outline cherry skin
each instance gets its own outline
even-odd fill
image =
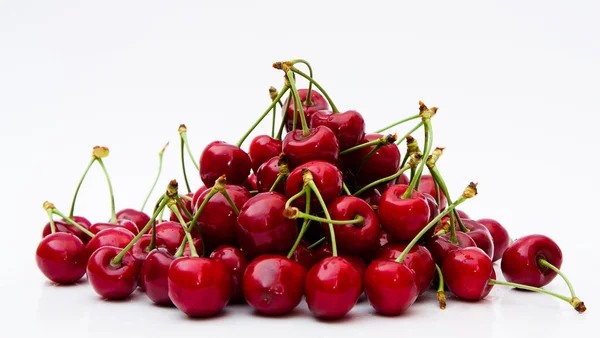
[[[124,256],[119,266],[113,266],[111,262],[121,251],[121,248],[109,246],[98,248],[90,257],[87,264],[87,276],[89,281],[96,293],[105,298],[110,299],[124,299],[133,293],[137,287],[141,268],[141,262],[137,260],[128,251]]]
[[[243,276],[243,288],[244,296],[249,305],[261,313],[269,315],[280,315],[288,313],[298,306],[302,298],[304,291],[304,282],[306,275],[306,270],[299,264],[283,256],[271,255],[262,255],[253,260],[248,266]]]
[[[450,233],[442,235],[438,235],[431,237],[428,241],[426,246],[432,255],[436,263],[440,266],[443,262],[446,256],[451,252],[460,248],[472,247],[476,247],[476,244],[472,238],[461,232],[456,232],[457,244],[451,243],[450,240]]]
[[[182,225],[178,222],[167,221],[167,222],[160,223],[155,226],[156,230],[156,237],[161,239],[164,243],[166,248],[170,253],[174,255],[177,251],[182,242],[185,235]]]
[[[277,140],[267,135],[259,135],[252,140],[250,144],[248,154],[250,158],[254,172],[257,173],[259,167],[268,160],[274,157],[278,157],[282,150],[282,140]]]
[[[193,215],[193,213],[194,205],[192,205],[192,201],[187,199],[181,198],[181,201],[184,207],[189,213]],[[186,215],[186,214],[182,208],[177,204],[177,208],[185,222],[187,223],[188,222],[192,220]],[[169,220],[173,222],[179,222],[177,215],[172,212],[170,214]],[[185,195],[193,199],[194,194],[193,193],[189,193]]]
[[[310,310],[317,318],[329,320],[341,318],[347,314],[355,305],[362,291],[362,281],[360,273],[346,258],[332,256],[324,259],[313,266],[307,274],[305,281],[305,289],[306,301]]]
[[[316,262],[315,258],[310,250],[303,244],[299,243],[292,255],[291,260],[299,264],[308,272]]]
[[[207,187],[203,185],[193,194],[191,205],[192,205],[193,209],[195,209],[195,207],[199,198],[202,194],[205,191],[209,189]],[[193,213],[193,210],[192,211]]]
[[[71,284],[76,282],[82,278],[86,269],[87,257],[84,244],[78,237],[70,233],[62,232],[57,232],[43,238],[36,249],[36,263],[41,272],[50,280],[55,283],[62,284]]]
[[[138,227],[136,226],[134,222],[127,220],[122,220],[117,223],[118,224],[104,223],[96,223],[91,226],[88,230],[94,234],[96,234],[102,230],[106,229],[115,228],[123,228],[128,230],[136,236],[139,232]]]
[[[430,213],[429,218],[429,222],[430,222],[437,217],[440,213],[439,208],[436,201],[434,197],[427,193],[422,193],[425,197],[429,207]]]
[[[324,97],[318,92],[314,90],[311,90],[311,106],[306,106],[307,89],[298,89],[299,97],[302,103],[303,111],[305,115],[307,123],[310,123],[312,115],[316,112],[321,110],[325,110],[329,109],[328,103]],[[288,111],[285,115],[286,121],[286,129],[288,132],[292,130],[293,126],[294,108],[294,98],[292,95],[290,99]],[[298,115],[296,128],[301,129],[302,127],[299,116]],[[282,107],[287,107],[288,101],[286,100]]]
[[[445,283],[449,290],[459,298],[472,301],[477,301],[486,297],[494,286],[488,284],[488,280],[496,278],[495,273],[491,259],[484,251],[476,247],[468,247],[452,251],[446,257],[441,267]]]
[[[146,234],[141,236],[137,242],[132,246],[131,251],[133,257],[137,260],[143,262],[146,258],[151,250],[147,250],[152,240],[152,235]],[[166,249],[166,244],[161,238],[157,237],[155,245],[156,248],[161,248]]]
[[[398,183],[401,184],[409,185],[410,184],[410,180],[408,176],[404,173],[402,173],[398,179]]]
[[[240,247],[248,258],[253,258],[263,254],[271,253],[274,254],[283,254],[290,250],[298,234],[298,229],[295,220],[285,218],[283,215],[286,199],[283,195],[275,192],[267,192],[265,193],[260,193],[249,199],[242,207],[238,216],[236,229],[237,237]]]
[[[380,200],[378,212],[382,228],[396,240],[409,242],[429,223],[430,212],[428,203],[424,195],[414,190],[409,198],[403,198],[403,195],[409,187],[405,185],[393,185],[383,193]],[[427,239],[424,235],[421,239],[425,240]]]
[[[248,190],[249,191],[253,191],[258,190],[257,183],[257,178],[255,174],[256,173],[251,173],[242,186]]]
[[[310,133],[305,136],[302,130],[293,131],[287,134],[283,140],[282,151],[286,154],[290,168],[295,168],[307,162],[318,160],[335,164],[338,159],[340,150],[338,141],[332,130],[324,126],[319,126],[310,129]]]
[[[205,250],[203,241],[201,237],[195,237],[197,238],[193,238],[193,244],[196,251],[199,255],[203,253],[204,253]],[[183,253],[183,257],[192,257],[189,240],[185,245]]]
[[[422,193],[426,193],[432,196],[435,202],[437,193],[435,182],[431,175],[422,175],[420,179],[418,191]],[[446,196],[442,193],[440,188],[440,202],[439,209],[444,210],[448,204]]]
[[[481,248],[491,258],[493,258],[494,252],[494,243],[491,235],[485,226],[478,222],[473,220],[467,219],[463,219],[463,223],[469,231],[465,234],[473,239],[477,247]],[[459,230],[459,226],[460,225],[456,224],[456,229]]]
[[[326,242],[322,244],[313,252],[313,256],[316,262],[319,262],[323,260],[332,256],[333,252],[331,244],[327,242]]]
[[[381,196],[381,192],[380,189],[368,189],[370,190],[366,191],[360,195],[360,198],[364,200],[368,204],[372,206],[375,206],[375,210],[377,213],[377,210]]]
[[[476,221],[481,224],[487,228],[493,240],[494,247],[493,262],[497,261],[502,258],[504,253],[510,244],[510,237],[507,231],[500,223],[495,220],[487,218]]]
[[[116,213],[117,221],[127,220],[132,222],[136,225],[138,229],[144,228],[150,221],[150,217],[144,212],[129,208],[128,209],[124,209]]]
[[[142,265],[140,275],[141,281],[140,285],[150,299],[150,300],[159,305],[171,305],[172,302],[168,294],[168,273],[170,265],[176,258],[166,250],[162,248],[158,248],[151,251],[147,256]]]
[[[419,290],[414,271],[404,264],[397,263],[393,260],[374,260],[367,268],[364,279],[364,283],[365,293],[370,304],[378,313],[389,316],[393,316],[398,315],[406,311],[415,301],[419,294]]]
[[[84,244],[87,244],[90,240],[92,238],[80,230],[76,227],[70,224],[63,220],[54,220],[56,232],[60,232],[71,233],[81,239]],[[91,223],[85,218],[80,216],[74,216],[73,219],[74,221],[86,229],[88,229],[91,227]],[[42,237],[46,237],[52,233],[49,221],[43,228]]]
[[[314,113],[311,118],[310,126],[314,128],[318,126],[325,126],[332,130],[336,136],[339,142],[340,150],[342,151],[355,146],[365,137],[365,122],[361,114],[354,110],[350,110],[342,113],[336,113],[334,114],[328,111],[322,110]]]
[[[201,154],[200,161],[200,177],[205,186],[212,187],[217,179],[222,175],[226,175],[228,184],[239,185],[243,184],[250,174],[251,166],[251,162],[248,154],[238,147],[221,141],[215,141],[208,144]]]
[[[396,243],[396,241],[383,230],[379,230],[378,239],[371,248],[362,254],[362,258],[369,262],[376,259],[380,256],[382,249],[389,243]]]
[[[355,184],[358,188],[375,181],[394,174],[399,170],[401,159],[400,152],[396,144],[389,144],[380,148],[367,159],[361,167],[363,160],[376,146],[371,146],[360,149],[344,155],[344,159],[349,169],[354,175],[356,181]],[[379,139],[384,135],[376,134],[366,134],[359,144],[365,143]]]
[[[123,248],[129,244],[133,239],[135,235],[125,228],[115,227],[102,230],[95,235],[95,237],[90,240],[86,246],[86,251],[87,257],[91,256],[96,250],[102,247],[109,246],[120,248]]]
[[[257,180],[257,188],[258,192],[268,192],[271,188],[277,179],[280,173],[279,166],[278,167],[279,160],[278,156],[267,160],[258,168],[256,176]],[[273,191],[283,194],[285,190],[285,180],[281,180],[277,185]]]
[[[503,275],[507,281],[537,287],[542,287],[550,283],[557,275],[554,271],[541,266],[538,263],[539,259],[544,259],[560,270],[562,263],[562,252],[558,245],[551,239],[543,235],[535,234],[522,237],[514,241],[507,249],[502,257],[501,263],[501,267]]]
[[[414,278],[418,288],[418,294],[421,295],[428,289],[432,282],[436,273],[435,262],[431,253],[423,246],[416,244],[409,252],[402,262],[403,265],[405,265],[415,273]],[[379,259],[386,260],[395,260],[400,256],[407,246],[405,243],[397,243],[395,244],[389,244],[382,248]]]
[[[168,294],[173,303],[178,308],[190,317],[208,317],[216,315],[222,311],[232,297],[232,279],[228,268],[221,260],[196,257],[183,257],[175,260],[171,263],[168,274]]]
[[[227,245],[222,245],[215,249],[210,255],[210,259],[219,259],[229,268],[232,279],[232,293],[231,302],[244,302],[244,296],[242,286],[242,281],[243,275],[248,265],[248,261],[243,252],[239,249],[233,246]]]
[[[333,165],[329,163],[321,161],[311,161],[293,170],[287,178],[285,191],[288,198],[292,197],[298,193],[304,188],[303,176],[302,169],[307,169],[313,175],[313,180],[325,203],[328,204],[338,197],[342,193],[343,184],[341,172]],[[311,193],[311,210],[321,210],[320,204],[314,193]],[[305,210],[306,198],[298,198],[291,204],[301,210]]]

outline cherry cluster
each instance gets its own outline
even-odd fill
[[[156,304],[175,306],[189,316],[215,316],[230,302],[245,302],[264,315],[284,315],[297,307],[304,297],[312,314],[321,319],[336,319],[345,316],[352,309],[363,292],[371,306],[380,314],[393,316],[403,313],[428,289],[436,289],[440,308],[446,307],[446,289],[462,300],[476,301],[485,298],[494,285],[504,285],[549,294],[567,302],[578,312],[585,312],[584,303],[577,298],[571,284],[561,271],[562,252],[554,241],[544,235],[530,235],[512,241],[506,229],[492,218],[474,220],[456,207],[477,194],[476,184],[470,182],[459,196],[452,200],[437,164],[444,148],[433,148],[432,119],[438,111],[419,102],[419,113],[367,135],[363,116],[355,110],[340,112],[322,86],[313,79],[312,68],[304,59],[274,63],[274,68],[285,71],[282,91],[270,88],[271,104],[236,145],[217,140],[207,145],[196,163],[190,148],[185,124],[179,127],[183,174],[188,194],[180,194],[177,181],[171,180],[149,216],[143,211],[160,177],[164,147],[159,154],[159,173],[141,209],[126,209],[116,212],[111,182],[103,160],[110,153],[106,147],[94,147],[92,158],[77,186],[69,215],[62,214],[50,201],[43,204],[49,218],[36,253],[37,266],[47,278],[58,284],[73,284],[85,276],[97,294],[108,299],[124,299],[139,288]],[[110,191],[112,215],[110,221],[92,224],[85,217],[73,215],[77,194],[88,171],[96,162],[104,171]],[[255,136],[246,151],[241,147],[249,135],[271,113],[272,117],[271,135]],[[185,165],[187,152],[204,185],[194,192],[189,186]],[[558,275],[568,284],[571,296],[564,296],[542,289]],[[404,137],[382,132],[410,121],[417,123]],[[493,262],[500,260],[504,281],[496,279]],[[297,75],[309,81],[308,89],[296,89]],[[424,135],[423,151],[412,135],[421,130]],[[279,128],[276,133],[276,109],[283,111]],[[406,141],[406,154],[402,158],[399,145]],[[299,64],[308,66],[308,75],[297,68]],[[169,221],[162,217],[168,208],[170,212]]]

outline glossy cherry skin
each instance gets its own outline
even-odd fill
[[[50,280],[55,283],[62,284],[69,284],[74,283],[81,279],[85,273],[87,260],[87,257],[84,244],[78,237],[70,233],[62,232],[57,232],[43,238],[36,249],[36,263],[41,272]]]
[[[256,176],[257,180],[257,188],[258,192],[268,192],[271,188],[277,179],[280,173],[279,167],[278,165],[279,161],[279,157],[273,157],[266,161],[258,168]],[[273,191],[283,194],[285,190],[285,180],[281,180],[277,185]]]
[[[140,275],[141,281],[140,285],[150,299],[155,303],[159,305],[171,305],[172,302],[168,294],[168,274],[169,268],[175,257],[164,248],[158,248],[151,251],[143,262],[142,265]]]
[[[138,285],[141,266],[141,262],[135,259],[130,252],[125,254],[121,263],[118,267],[112,266],[111,261],[121,252],[121,248],[109,246],[98,248],[90,257],[87,264],[87,276],[89,281],[96,293],[105,298],[110,299],[122,299],[127,297],[133,293]]]
[[[150,221],[150,216],[145,213],[144,212],[129,208],[117,212],[116,216],[118,221],[127,220],[133,222],[139,230],[143,229]]]
[[[364,200],[368,204],[375,207],[376,210],[378,207],[381,196],[381,191],[378,189],[368,189],[370,190],[366,191],[360,195],[360,198]]]
[[[298,234],[298,229],[295,220],[285,218],[283,215],[286,199],[283,195],[275,192],[268,192],[258,194],[248,200],[241,209],[237,220],[236,233],[240,247],[248,258],[253,258],[263,254],[271,253],[274,254],[286,254],[291,248]]]
[[[286,155],[290,168],[295,168],[305,163],[318,160],[335,164],[338,159],[340,150],[338,141],[334,133],[328,128],[324,126],[320,126],[315,128],[311,128],[308,135],[304,136],[302,130],[293,131],[287,134],[283,141],[282,150]]]
[[[108,246],[120,248],[124,248],[136,236],[128,230],[124,228],[116,227],[102,230],[95,235],[86,246],[86,253],[88,257],[92,255],[96,250],[102,247]]]
[[[365,121],[361,114],[354,110],[350,110],[342,113],[334,113],[324,110],[316,112],[312,115],[310,124],[312,128],[319,126],[325,126],[332,130],[337,137],[341,151],[358,145],[365,135]]]
[[[502,258],[504,253],[510,244],[510,237],[507,231],[500,223],[492,219],[487,218],[476,221],[481,224],[487,228],[493,240],[494,247],[493,262],[497,261]]]
[[[91,226],[88,230],[94,234],[96,234],[102,230],[106,229],[115,228],[123,228],[128,230],[135,235],[139,234],[139,230],[138,228],[135,224],[134,222],[127,220],[122,220],[117,223],[118,224],[104,223],[96,223]]]
[[[242,185],[249,175],[252,166],[248,154],[238,147],[221,141],[215,141],[208,144],[201,154],[200,161],[200,176],[205,186],[212,187],[217,179],[222,175],[226,175],[227,183],[234,185]]]
[[[244,183],[243,186],[245,188],[249,191],[254,191],[258,190],[257,183],[257,178],[255,174],[256,173],[251,173]]]
[[[205,251],[205,249],[203,241],[201,237],[195,237],[197,238],[193,238],[193,242],[194,248],[195,248],[198,255],[202,255]],[[192,256],[189,241],[185,245],[183,253],[183,257],[188,257]]]
[[[399,169],[401,159],[400,152],[396,144],[389,144],[382,147],[370,156],[361,168],[360,165],[363,160],[376,146],[365,147],[343,156],[348,167],[355,177],[357,187],[361,187],[379,179],[395,174]],[[362,144],[379,139],[384,135],[378,134],[366,134],[359,144]]]
[[[282,150],[282,140],[277,140],[267,135],[258,135],[250,142],[248,154],[250,158],[254,172],[256,173],[259,167],[265,162],[270,159],[274,157],[278,157]]]
[[[426,193],[430,195],[434,198],[435,202],[437,193],[436,190],[435,182],[431,175],[422,175],[420,179],[418,191],[422,193]],[[439,189],[440,197],[440,202],[439,209],[444,210],[448,205],[446,196],[441,192],[441,189]]]
[[[378,240],[371,247],[360,256],[368,262],[376,259],[380,256],[382,248],[389,243],[396,243],[397,241],[392,238],[384,230],[380,230],[378,236]]]
[[[202,185],[193,195],[191,204],[194,210],[195,208],[195,207],[199,198],[202,194],[204,191],[209,190],[206,186]],[[194,211],[193,209],[192,212]]]
[[[333,165],[329,163],[321,161],[311,161],[293,170],[287,178],[285,191],[287,199],[294,196],[304,188],[302,169],[307,168],[313,176],[313,180],[323,199],[325,204],[329,204],[341,194],[343,185],[341,172]],[[303,211],[305,211],[306,199],[302,197],[295,200],[292,205]],[[321,210],[320,204],[314,193],[311,192],[311,210]]]
[[[313,250],[313,256],[316,262],[319,262],[327,258],[331,257],[333,253],[331,244],[326,242],[321,244],[318,248]]]
[[[457,244],[450,243],[450,234],[439,235],[431,237],[428,241],[426,246],[432,255],[435,261],[440,267],[444,260],[447,255],[451,252],[460,248],[472,247],[476,247],[476,244],[472,238],[461,232],[456,232]]]
[[[192,203],[192,201],[187,199],[181,198],[181,201],[185,209],[188,212],[192,215],[194,214],[193,212],[194,206]],[[184,210],[178,205],[177,204],[177,208],[185,222],[188,222],[192,220],[186,215],[186,214]],[[177,215],[172,212],[171,211],[169,219],[170,221],[179,223],[179,218],[178,220]],[[193,199],[194,194],[193,193],[189,193],[185,195]]]
[[[346,315],[355,305],[362,291],[362,279],[359,271],[345,258],[332,256],[324,259],[313,266],[307,274],[305,282],[305,289],[306,301],[310,310],[317,318],[330,320],[340,318]]]
[[[494,254],[494,243],[491,235],[486,227],[476,221],[468,219],[463,219],[462,221],[465,226],[469,231],[465,234],[472,238],[477,246],[485,252],[492,258]],[[460,231],[458,223],[456,225],[457,231]]]
[[[70,224],[63,220],[54,220],[56,232],[60,232],[71,233],[78,237],[85,245],[90,241],[91,237],[84,233],[76,227]],[[74,216],[73,219],[74,221],[86,229],[90,228],[91,224],[86,218],[79,216]],[[43,228],[42,237],[46,237],[52,233],[49,221]]]
[[[302,103],[303,111],[305,115],[307,123],[310,123],[312,115],[316,112],[322,110],[329,110],[329,105],[325,98],[318,92],[311,89],[311,106],[306,106],[307,89],[298,89],[299,96]],[[288,132],[292,130],[293,126],[294,108],[294,98],[293,95],[290,99],[288,111],[285,115],[286,121],[286,129]],[[296,129],[303,129],[300,121],[300,117],[298,115],[297,120]],[[287,108],[288,101],[287,99],[282,106]]]
[[[430,213],[429,218],[429,222],[430,222],[437,217],[440,213],[439,208],[436,201],[434,197],[427,193],[422,193],[425,197],[429,207]]]
[[[352,220],[359,216],[363,217],[363,222],[356,224],[349,224],[345,225],[333,224],[338,249],[349,254],[359,255],[372,247],[378,239],[380,228],[379,219],[369,204],[359,198],[352,196],[341,196],[328,205],[328,210],[332,219],[337,220]],[[330,236],[329,226],[326,222],[321,224],[326,237]]]
[[[181,223],[169,221],[167,222],[160,223],[155,226],[156,230],[156,234],[157,238],[161,238],[164,242],[165,246],[170,253],[174,255],[177,251],[183,240],[185,233],[183,229]]]
[[[131,251],[133,257],[137,260],[142,262],[146,259],[148,255],[151,250],[147,250],[152,240],[152,235],[146,234],[141,236],[137,242],[132,246]],[[161,248],[166,249],[166,245],[164,241],[159,237],[157,236],[155,246],[157,248]]]
[[[378,313],[389,316],[393,316],[398,315],[406,311],[415,301],[419,294],[419,289],[417,279],[413,270],[404,264],[400,264],[392,260],[374,260],[367,268],[364,279],[364,285],[365,293],[370,304]]]
[[[208,317],[216,315],[222,311],[232,297],[232,279],[228,268],[221,260],[196,257],[185,257],[174,260],[171,264],[168,274],[168,294],[173,303],[178,308],[190,317]]]
[[[233,246],[227,245],[222,245],[215,249],[210,255],[210,259],[219,259],[229,268],[232,280],[232,293],[231,302],[243,302],[244,296],[242,286],[242,281],[243,275],[249,263],[243,252],[239,249]]]
[[[494,286],[487,283],[491,279],[495,279],[495,273],[491,259],[484,251],[476,247],[468,247],[452,251],[446,257],[441,267],[445,284],[451,292],[461,299],[473,301],[477,301],[486,297]]]
[[[418,287],[418,294],[421,295],[428,289],[432,282],[436,273],[435,264],[433,257],[427,248],[417,244],[409,252],[402,262],[403,265],[405,265],[415,273],[414,277]],[[405,243],[397,243],[395,244],[389,244],[382,248],[379,259],[386,260],[394,260],[399,257],[407,246]]]
[[[409,185],[410,184],[410,180],[408,176],[404,173],[402,173],[398,179],[398,183],[401,184]]]
[[[383,193],[380,200],[378,212],[382,228],[390,235],[397,240],[409,242],[429,223],[430,212],[428,203],[424,195],[413,190],[411,197],[407,198],[402,197],[405,192],[409,187],[405,185],[393,185]],[[423,235],[422,240],[428,239]]]
[[[542,287],[548,284],[558,275],[552,270],[542,267],[538,263],[538,259],[544,259],[559,269],[561,268],[563,258],[561,250],[553,240],[543,235],[535,234],[522,237],[514,241],[507,249],[502,257],[501,263],[501,267],[503,275],[507,281],[537,287]]]
[[[316,262],[315,258],[312,251],[308,250],[305,244],[299,243],[292,255],[291,260],[299,264],[308,272]]]
[[[244,296],[249,305],[261,313],[269,315],[280,315],[288,313],[298,306],[304,293],[304,283],[306,275],[306,270],[299,264],[283,256],[271,255],[262,255],[253,260],[248,266],[243,276],[243,288]]]

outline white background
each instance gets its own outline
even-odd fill
[[[576,336],[598,324],[598,220],[597,129],[600,87],[599,7],[595,1],[436,1],[387,2],[373,1],[318,2],[192,1],[0,1],[0,121],[3,222],[0,248],[3,260],[0,272],[0,337],[40,336],[55,337],[183,336],[334,337],[444,335],[483,337],[525,336],[534,332],[539,337]],[[542,295],[518,292],[496,287],[486,301],[472,304],[450,299],[446,311],[440,311],[431,295],[417,302],[406,314],[395,319],[376,316],[364,301],[341,323],[321,323],[311,318],[304,303],[292,316],[277,319],[258,317],[245,307],[231,307],[219,318],[192,321],[177,310],[152,306],[142,293],[122,303],[99,300],[87,283],[69,287],[51,286],[35,267],[34,254],[46,217],[40,205],[48,199],[67,213],[72,192],[95,144],[109,146],[112,152],[105,162],[114,180],[117,208],[139,207],[156,173],[158,150],[170,140],[160,191],[170,178],[182,179],[178,157],[178,124],[187,123],[190,143],[197,159],[204,145],[216,138],[234,143],[269,103],[267,89],[271,84],[281,88],[283,74],[271,68],[271,62],[301,57],[312,62],[316,78],[327,88],[340,109],[358,109],[366,118],[369,131],[417,112],[418,100],[441,109],[433,120],[435,145],[448,148],[438,165],[456,196],[470,180],[480,182],[480,195],[463,208],[475,218],[492,217],[502,222],[514,237],[541,232],[555,239],[565,252],[563,268],[590,309],[580,316],[565,303]],[[83,186],[77,212],[94,221],[109,219],[108,195],[101,171],[96,166]],[[547,288],[566,294],[566,286],[558,279]],[[193,186],[198,187],[200,179],[192,174]],[[396,130],[403,135],[411,125]]]

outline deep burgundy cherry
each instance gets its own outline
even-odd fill
[[[277,179],[280,173],[279,167],[278,165],[279,161],[279,157],[277,156],[271,158],[266,161],[258,168],[256,176],[257,180],[257,188],[258,192],[268,192],[271,188]],[[273,191],[283,194],[285,190],[285,180],[280,180],[280,181]]]
[[[50,280],[55,283],[62,284],[69,284],[74,283],[81,279],[85,273],[87,260],[87,257],[84,244],[78,237],[70,233],[62,232],[57,232],[43,238],[36,249],[36,263],[41,272]]]
[[[248,266],[243,276],[243,288],[244,296],[249,305],[261,313],[269,315],[280,315],[288,313],[298,306],[304,293],[304,283],[306,275],[306,270],[299,264],[283,256],[271,255],[262,255],[253,260]]]
[[[244,298],[242,287],[242,277],[248,265],[248,261],[243,252],[238,248],[228,245],[222,245],[215,249],[210,255],[210,259],[219,259],[229,268],[232,279],[232,293],[231,302],[243,302]]]
[[[256,173],[259,167],[265,162],[270,159],[274,157],[278,157],[282,150],[282,140],[277,140],[267,135],[259,135],[253,139],[249,146],[248,154],[250,158],[254,172]]]
[[[202,194],[205,191],[209,189],[206,186],[202,185],[193,195],[192,201],[191,204],[194,208],[195,210],[195,207],[199,198]]]
[[[125,254],[121,263],[119,266],[112,266],[111,261],[121,252],[121,248],[109,246],[98,248],[90,257],[87,264],[87,276],[89,281],[96,293],[105,298],[110,299],[122,299],[127,297],[133,293],[137,287],[141,268],[141,262],[135,259],[130,252]]]
[[[416,244],[409,252],[403,260],[401,264],[405,265],[415,272],[415,280],[417,284],[419,295],[424,293],[428,289],[432,282],[436,273],[435,262],[432,255],[426,247]],[[395,244],[389,244],[382,248],[379,258],[385,260],[394,260],[399,257],[407,246],[405,243],[397,243]]]
[[[187,315],[193,317],[208,317],[216,315],[222,311],[232,297],[232,279],[228,268],[221,260],[196,257],[185,257],[174,260],[171,264],[168,274],[168,293],[169,297],[175,305]]]
[[[317,318],[324,319],[337,319],[346,315],[355,305],[362,290],[362,281],[360,273],[349,261],[344,258],[331,256],[315,264],[307,274],[305,282],[305,289],[306,301],[310,310]]]
[[[372,307],[379,313],[384,315],[393,316],[398,315],[406,311],[415,301],[419,294],[419,289],[417,279],[413,270],[406,265],[398,263],[393,260],[374,260],[367,268],[364,279],[364,287],[367,298]]]
[[[140,285],[150,299],[155,303],[159,305],[171,305],[172,303],[168,295],[168,274],[169,268],[175,257],[165,249],[161,248],[157,248],[150,252],[142,264],[140,275]]]
[[[315,258],[312,251],[308,250],[306,245],[299,243],[292,255],[291,260],[299,264],[308,272],[316,262]]]
[[[397,240],[409,242],[428,224],[430,215],[429,205],[424,195],[413,190],[411,197],[403,199],[403,195],[409,187],[407,185],[398,185],[394,185],[387,189],[382,195],[380,200],[378,212],[382,228],[390,235]],[[423,240],[427,239],[424,235]]]
[[[307,123],[310,123],[312,115],[316,112],[321,110],[325,110],[329,109],[328,103],[324,97],[318,92],[314,90],[311,90],[311,106],[306,106],[307,89],[298,89],[298,93],[302,104],[304,114],[305,114]],[[286,119],[286,129],[288,132],[292,130],[293,126],[294,106],[294,100],[293,95],[290,99],[288,111],[285,115]],[[297,123],[296,128],[300,129],[302,128],[299,117],[297,117]],[[288,101],[286,100],[283,105],[283,107],[287,107]]]
[[[150,216],[143,212],[134,209],[128,208],[129,209],[124,209],[118,212],[117,212],[116,216],[118,221],[125,220],[132,221],[136,225],[138,229],[143,229],[150,220]]]
[[[334,164],[337,162],[340,150],[338,141],[332,130],[324,126],[319,126],[310,129],[310,133],[304,137],[302,130],[293,131],[287,134],[283,140],[282,151],[286,154],[290,168],[294,168],[310,161],[320,160]]]
[[[491,259],[482,249],[475,247],[468,247],[452,251],[446,257],[441,267],[445,283],[449,290],[458,297],[466,300],[475,301],[485,298],[489,293],[494,285],[488,285],[488,281],[496,277]]]
[[[435,182],[431,175],[422,175],[420,179],[418,191],[422,193],[426,193],[430,195],[434,198],[435,202],[437,193],[436,190]],[[440,188],[440,202],[439,209],[444,210],[448,205],[446,196],[442,193]]]
[[[86,246],[86,251],[87,257],[91,256],[96,250],[102,247],[109,246],[113,247],[124,248],[136,236],[128,230],[124,228],[118,227],[102,230],[95,235],[95,237],[90,240]]]
[[[192,201],[187,199],[181,198],[181,201],[184,207],[189,213],[193,215],[193,213],[194,205],[192,205]],[[181,215],[184,220],[184,221],[188,222],[191,220],[186,214],[182,208],[178,205],[177,204],[177,208]],[[176,215],[172,212],[171,211],[169,219],[170,221],[179,223],[179,221]],[[185,195],[193,199],[194,193],[189,193]]]
[[[295,220],[285,218],[283,215],[286,199],[283,195],[275,192],[269,192],[258,194],[248,200],[241,209],[237,221],[236,232],[238,241],[241,248],[248,258],[253,258],[259,255],[268,253],[277,254],[287,254],[295,241],[298,233],[297,225]]]
[[[328,210],[332,219],[337,220],[352,220],[359,216],[363,217],[363,222],[355,224],[351,224],[341,225],[337,224],[333,225],[338,249],[344,252],[356,255],[359,255],[372,247],[378,239],[380,228],[379,219],[369,204],[359,198],[352,196],[340,196],[328,205]],[[322,223],[324,234],[328,237],[330,233],[328,223]]]
[[[242,186],[248,190],[249,191],[254,191],[258,189],[257,184],[257,178],[255,173],[251,173]]]
[[[287,179],[286,184],[286,197],[290,198],[298,193],[304,188],[303,175],[303,169],[309,170],[313,176],[313,180],[325,203],[328,204],[338,197],[341,194],[343,186],[342,176],[339,170],[333,165],[329,163],[321,161],[311,161],[293,170]],[[311,193],[311,210],[321,210],[319,202],[314,193]],[[302,197],[295,200],[292,205],[303,211],[306,203],[305,198]]]
[[[135,243],[131,249],[132,256],[137,260],[143,262],[149,254],[150,250],[148,248],[152,240],[152,235],[148,234],[145,234]],[[160,248],[166,249],[166,244],[161,238],[157,237],[156,240],[155,247]]]
[[[400,152],[396,144],[389,144],[380,148],[367,159],[361,167],[362,160],[376,147],[374,146],[366,147],[352,152],[344,156],[345,162],[355,176],[356,184],[357,187],[363,186],[382,178],[395,174],[399,169],[401,159]],[[366,134],[359,144],[365,143],[379,139],[384,135],[376,134]]]
[[[318,126],[325,126],[332,130],[338,139],[341,151],[358,145],[365,135],[365,121],[361,114],[354,110],[350,110],[342,113],[338,113],[334,114],[325,110],[314,112],[311,118],[310,126],[314,128]]]
[[[56,231],[59,232],[71,233],[78,237],[85,244],[87,244],[91,238],[76,227],[70,224],[63,220],[54,220]],[[90,228],[91,224],[86,218],[79,216],[74,216],[73,219],[74,221],[86,229]],[[49,221],[43,228],[42,237],[46,237],[52,233]]]
[[[226,175],[228,184],[238,185],[242,185],[249,175],[251,168],[251,162],[248,154],[238,147],[221,141],[215,141],[208,144],[202,153],[200,159],[200,176],[205,186],[212,187],[217,179],[222,175]]]
[[[389,243],[395,243],[396,241],[383,230],[379,230],[378,239],[370,249],[366,251],[360,256],[368,262],[376,259],[380,256],[382,248]]]
[[[451,252],[460,248],[473,247],[477,247],[473,239],[464,233],[460,232],[456,232],[457,244],[450,243],[450,233],[442,235],[438,235],[431,237],[428,241],[426,246],[432,255],[436,263],[440,266],[443,262],[446,256]]]
[[[381,196],[381,192],[380,189],[368,189],[370,190],[366,191],[360,195],[360,198],[364,200],[368,204],[372,206],[375,206],[375,210],[377,213],[377,210]]]
[[[560,270],[562,263],[562,252],[558,245],[551,239],[543,235],[535,234],[522,237],[514,241],[507,249],[502,257],[501,263],[501,267],[503,275],[507,281],[537,287],[541,287],[550,283],[557,275],[554,271],[541,266],[538,263],[539,259],[544,259]]]
[[[117,224],[113,224],[104,222],[98,223],[93,224],[88,230],[94,234],[96,234],[102,230],[106,229],[115,228],[123,228],[128,230],[135,235],[139,234],[139,229],[133,221],[125,220],[120,220]]]
[[[317,248],[313,250],[313,256],[316,262],[319,262],[323,260],[332,256],[333,252],[331,244],[327,242],[326,242],[322,244]]]
[[[465,227],[470,231],[465,234],[471,238],[475,241],[476,246],[483,250],[492,259],[494,255],[494,243],[492,237],[490,233],[485,226],[478,222],[473,220],[467,219],[463,219],[462,221]],[[459,230],[459,226],[457,223],[456,226],[457,231]]]
[[[167,249],[171,254],[175,254],[182,242],[185,235],[182,225],[178,222],[167,221],[156,225],[156,237],[164,241],[165,245]]]
[[[510,244],[510,237],[507,231],[500,223],[492,219],[487,218],[476,221],[486,227],[490,233],[492,237],[494,245],[494,249],[493,260],[494,262],[502,258],[504,253]]]

